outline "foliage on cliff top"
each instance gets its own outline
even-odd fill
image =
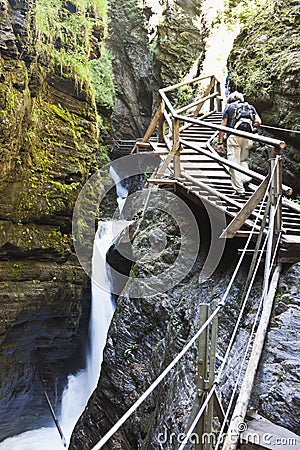
[[[85,84],[93,89],[93,93],[99,97],[95,100],[112,108],[114,91],[111,81],[112,71],[107,51],[103,50],[103,43],[107,27],[107,0],[79,0],[66,2],[62,0],[36,0],[36,33],[38,54],[46,56],[46,61],[50,57],[61,76],[74,78],[77,83],[81,87]],[[99,84],[103,85],[100,92]],[[94,70],[96,65],[98,70]]]
[[[259,11],[265,7],[266,0],[225,0],[224,5],[225,3],[225,9],[226,23],[230,25],[231,23],[234,24],[237,22],[241,24],[247,25],[259,12]]]

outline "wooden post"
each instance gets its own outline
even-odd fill
[[[174,177],[175,179],[179,178],[181,173],[180,162],[180,152],[179,131],[179,119],[175,118],[173,118],[173,146],[172,151],[174,151],[174,156],[173,160],[174,166]]]
[[[278,205],[277,203],[279,199],[279,204],[277,210],[275,214],[275,221],[274,228],[275,236],[278,236],[281,230],[282,226],[282,155],[282,149],[273,147],[272,150],[272,155],[275,159],[276,163],[276,170],[274,176],[273,192],[274,198],[274,204]]]
[[[260,247],[267,221],[269,208],[270,204],[270,199],[268,199],[266,205],[265,210],[261,223],[261,225],[259,233],[257,237],[254,251],[251,263],[248,272],[246,281],[244,285],[243,295],[242,296],[242,300],[244,300],[250,285],[255,269],[259,253]]]
[[[166,124],[164,115],[165,103],[161,98],[160,102],[160,106],[161,116],[159,117],[158,126],[158,142],[160,143],[164,143],[165,129]]]
[[[201,334],[199,338],[198,351],[198,375],[197,379],[198,401],[198,407],[202,407],[201,406],[205,398],[205,392],[207,392],[208,386],[208,327],[206,327],[202,334]],[[195,448],[197,450],[204,450],[202,437],[204,433],[206,428],[205,417],[205,412],[199,420],[195,429],[195,432],[198,437],[197,442]],[[200,329],[207,320],[209,315],[209,306],[206,304],[200,304]]]
[[[211,78],[211,83],[212,87],[210,93],[213,94],[215,89],[215,79],[213,75]],[[211,98],[210,101],[210,111],[213,111],[214,109],[214,98]]]
[[[273,301],[275,296],[281,270],[281,266],[279,264],[274,272],[267,297],[263,309],[253,344],[252,350],[236,404],[222,450],[235,450],[239,442],[240,433],[245,429],[244,422],[250,398],[257,369],[262,352],[269,322],[272,313]]]

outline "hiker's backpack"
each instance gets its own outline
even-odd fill
[[[231,126],[236,129],[243,131],[250,132],[255,132],[254,128],[255,114],[253,110],[250,105],[246,102],[241,102],[243,103],[238,103],[236,108],[234,108],[234,109]]]

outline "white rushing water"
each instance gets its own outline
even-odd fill
[[[73,375],[69,375],[67,385],[64,391],[62,400],[61,413],[58,417],[62,431],[68,444],[72,431],[99,379],[101,367],[103,350],[106,342],[107,333],[114,310],[110,292],[110,283],[106,271],[106,254],[114,239],[129,223],[124,221],[111,222],[100,222],[98,231],[95,238],[92,268],[93,266],[91,312],[89,328],[90,340],[90,351],[87,357],[87,363],[86,368]],[[7,439],[0,444],[0,450],[60,450],[65,448],[57,430],[54,426],[53,428],[42,428],[24,433]]]
[[[121,178],[113,167],[111,164],[109,172],[110,176],[114,181],[115,183],[117,196],[117,200],[119,208],[120,213],[122,213],[122,210],[124,206],[126,199],[128,196],[128,189],[123,185],[122,180]]]

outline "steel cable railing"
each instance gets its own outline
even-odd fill
[[[152,393],[199,338],[203,332],[207,329],[225,304],[238,272],[248,249],[256,225],[259,219],[261,219],[260,214],[255,214],[255,220],[241,255],[226,289],[216,308],[205,322],[178,354],[141,396],[98,442],[91,450],[100,450],[108,441],[120,428]],[[230,352],[242,318],[242,312],[244,311],[262,256],[263,252],[261,252],[259,257],[249,286],[231,339],[217,376],[214,381],[212,386],[186,435],[185,442],[188,442],[189,437],[215,391],[228,360]],[[162,115],[164,115],[166,106],[174,120],[181,120],[185,123],[196,123],[217,130],[227,131],[231,129],[210,123],[210,124],[201,120],[185,116],[179,116],[174,109],[166,96],[166,92],[172,90],[170,88],[159,91],[164,103]],[[284,147],[285,143],[271,138],[262,137],[252,136],[251,134],[250,138],[276,146],[280,148]],[[277,166],[275,163],[265,195],[267,195],[271,185],[271,181],[274,175]],[[269,228],[262,248],[264,249],[271,231]],[[233,134],[245,136],[250,133],[240,132],[237,129]],[[246,358],[251,342],[249,338],[244,358]],[[241,374],[245,361],[243,358],[240,370]],[[270,276],[273,262],[269,267],[269,276]],[[277,250],[279,243],[279,236],[275,247]],[[173,146],[176,139],[173,135]],[[180,449],[185,447],[182,442]],[[257,319],[259,316],[259,311],[257,311]],[[228,412],[230,413],[231,408],[231,403]],[[261,208],[263,207],[264,201],[262,201]],[[274,261],[275,253],[274,253],[272,261]],[[238,387],[239,378],[236,384]],[[225,425],[228,418],[226,416]],[[162,116],[157,114],[158,118]],[[216,156],[215,159],[221,158]],[[178,124],[176,129],[179,129]],[[276,208],[279,206],[279,199],[278,204]],[[175,129],[173,128],[173,134]],[[250,336],[252,337],[252,331]]]
[[[198,421],[202,415],[216,389],[216,387],[220,382],[227,362],[239,329],[242,318],[254,281],[257,272],[262,258],[263,252],[268,241],[270,230],[268,230],[258,259],[249,285],[237,320],[229,343],[224,357],[222,363],[214,380],[213,385],[192,424],[186,433],[186,436],[178,450],[182,450],[188,441]],[[262,295],[255,318],[253,327],[248,339],[248,341],[240,367],[236,381],[234,386],[223,422],[219,431],[219,436],[216,445],[215,450],[217,450],[222,440],[223,433],[228,419],[235,396],[236,391],[238,387],[243,369],[248,355],[251,343],[253,340],[254,333],[261,310],[265,294],[265,286]],[[269,188],[270,188],[276,169],[276,164],[273,169],[265,195],[260,207],[262,209]],[[276,253],[279,242],[279,236],[274,251],[274,258]],[[272,268],[273,258],[268,275],[270,276]],[[243,252],[248,246],[248,242],[246,242]],[[254,231],[255,227],[253,223],[252,234]],[[250,243],[251,236],[247,237]],[[276,208],[280,205],[278,200]],[[258,216],[255,221],[258,222]],[[242,256],[239,260],[243,260]]]
[[[185,346],[179,354],[172,361],[166,368],[149,387],[129,409],[106,434],[102,438],[93,448],[92,450],[100,450],[105,444],[119,429],[149,396],[169,373],[178,362],[192,346],[202,333],[211,323],[214,318],[219,312],[222,307],[226,304],[226,300],[235,280],[251,240],[251,233],[248,238],[239,260],[224,294],[217,307],[203,325]],[[220,373],[222,373],[228,358],[229,352],[228,349],[223,360]],[[214,385],[218,384],[220,380],[220,374],[216,379]],[[242,318],[242,313],[241,311],[237,324],[238,326]],[[235,328],[234,336],[235,338],[238,327],[237,325]],[[202,405],[200,411],[204,411],[206,407]],[[231,338],[229,348],[233,343],[233,337]],[[275,164],[272,175],[274,176],[276,166]],[[269,181],[269,187],[272,179],[272,176]],[[260,257],[261,259],[263,253],[261,251]],[[253,225],[252,234],[254,231],[254,223]],[[242,308],[243,311],[245,304],[245,301]],[[262,202],[261,207],[262,208],[264,202]],[[266,236],[265,242],[267,242],[267,238]],[[209,399],[213,393],[209,395]],[[203,405],[207,405],[206,401]],[[258,221],[258,216],[255,220]],[[267,194],[266,190],[265,197]]]

